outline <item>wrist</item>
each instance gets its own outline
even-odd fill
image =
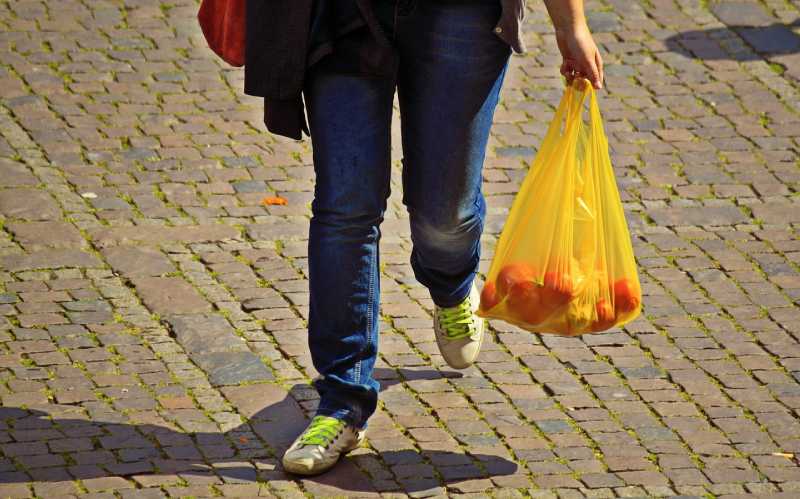
[[[555,33],[560,36],[569,35],[580,32],[588,31],[588,25],[585,18],[577,18],[558,24],[555,28]]]

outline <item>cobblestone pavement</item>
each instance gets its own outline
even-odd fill
[[[451,495],[509,497],[759,496],[800,497],[800,450],[800,274],[798,137],[800,133],[800,39],[791,31],[800,18],[800,1],[589,0],[591,25],[605,53],[608,88],[601,102],[645,288],[645,314],[623,330],[578,338],[538,337],[497,322],[475,367],[459,373],[444,366],[432,334],[430,299],[411,274],[409,233],[400,195],[399,149],[382,245],[381,406],[370,425],[369,442],[328,475],[296,481],[282,472],[277,458],[316,404],[304,326],[308,311],[306,237],[313,181],[309,145],[263,134],[260,100],[241,96],[242,71],[225,67],[205,48],[195,22],[196,0],[39,0],[1,0],[0,5],[0,491],[0,497],[345,496]],[[490,206],[482,270],[486,271],[504,217],[561,93],[557,51],[541,2],[531,0],[526,33],[530,53],[513,59],[486,162],[485,188]],[[263,197],[278,194],[289,200],[286,206],[263,206]]]

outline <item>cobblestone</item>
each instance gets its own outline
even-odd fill
[[[620,330],[579,338],[540,337],[494,321],[476,366],[458,373],[446,367],[433,341],[431,299],[414,278],[408,260],[411,242],[402,198],[399,127],[394,123],[392,188],[382,238],[381,354],[374,373],[382,384],[381,406],[369,426],[367,443],[325,476],[300,480],[284,474],[278,459],[318,404],[309,383],[316,375],[305,342],[308,309],[306,245],[313,186],[311,145],[264,134],[261,100],[242,95],[242,70],[226,67],[206,48],[196,23],[197,0],[105,2],[0,0],[0,460],[0,497],[548,497],[795,497],[800,489],[800,333],[799,148],[800,3],[793,1],[587,1],[588,17],[606,61],[607,89],[599,94],[617,178],[634,242],[645,295],[643,316]],[[487,271],[499,233],[561,93],[556,44],[542,2],[529,2],[525,36],[530,52],[512,58],[487,155],[483,181],[488,207],[480,271]],[[262,206],[267,195],[283,196],[286,206]]]

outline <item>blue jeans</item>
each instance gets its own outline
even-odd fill
[[[413,246],[411,264],[418,281],[427,287],[435,304],[444,307],[456,305],[468,295],[478,266],[485,205],[481,189],[481,172],[494,112],[511,49],[492,32],[501,12],[499,0],[462,1],[444,0],[376,0],[376,15],[397,53],[399,64],[396,77],[377,77],[330,70],[330,64],[309,71],[304,91],[312,139],[316,179],[308,248],[310,289],[309,343],[313,364],[321,376],[314,384],[321,396],[317,414],[336,417],[361,428],[376,409],[379,385],[372,375],[378,349],[379,302],[379,250],[380,228],[390,187],[390,131],[394,91],[398,91],[402,130],[403,160],[403,201],[408,209]]]

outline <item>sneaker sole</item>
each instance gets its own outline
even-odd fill
[[[284,470],[295,475],[312,476],[318,475],[326,472],[333,468],[339,461],[341,457],[356,449],[361,446],[365,439],[365,432],[361,431],[358,435],[356,442],[352,445],[343,449],[336,458],[335,460],[322,466],[311,469],[307,469],[303,467],[295,467],[294,463],[285,460],[285,458],[281,460]]]
[[[336,460],[324,466],[316,468],[311,469],[307,469],[303,467],[297,467],[291,462],[282,461],[283,467],[286,472],[296,475],[307,476],[313,476],[321,474],[329,470],[338,463],[340,456]]]

